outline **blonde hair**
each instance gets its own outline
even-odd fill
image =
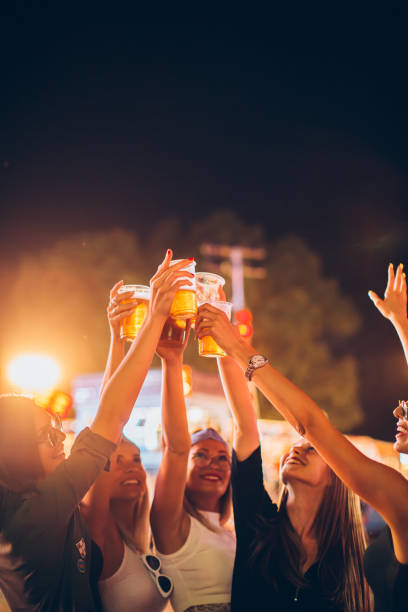
[[[133,550],[142,553],[147,553],[150,549],[151,536],[149,515],[150,509],[150,503],[148,490],[146,485],[146,490],[138,504],[136,506],[133,513],[131,530],[127,529],[117,518],[114,512],[112,512],[116,526],[120,535],[126,544]]]
[[[200,511],[189,497],[187,488],[186,487],[184,494],[183,506],[187,513],[194,517],[210,530],[217,532],[218,529],[212,525]],[[231,482],[229,482],[227,489],[219,501],[220,507],[220,525],[222,526],[227,523],[232,513],[232,491]]]
[[[145,553],[150,550],[151,537],[150,522],[150,502],[147,482],[145,482],[145,490],[139,501],[135,507],[133,512],[131,528],[129,529],[119,520],[111,505],[111,511],[115,524],[122,539],[131,549],[137,552]],[[140,451],[139,447],[129,439],[122,435],[120,443],[130,444]]]
[[[349,612],[371,612],[371,603],[368,584],[365,579],[363,565],[363,556],[366,544],[359,499],[357,495],[345,486],[329,467],[331,480],[314,519],[313,530],[318,543],[317,562],[322,585],[335,584],[335,588],[326,594],[334,603],[342,605]],[[291,525],[286,509],[288,490],[283,485],[278,506],[278,516],[272,522],[261,518],[258,525],[258,532],[251,559],[259,561],[261,571],[265,578],[273,582],[277,589],[276,575],[280,573],[295,587],[302,588],[306,584],[301,569],[306,556],[300,537]],[[276,546],[282,547],[283,555],[276,560]],[[278,571],[271,572],[271,567]]]

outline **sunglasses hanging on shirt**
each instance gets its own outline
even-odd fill
[[[161,562],[159,558],[155,555],[148,553],[141,556],[142,561],[149,571],[153,579],[160,594],[165,598],[169,597],[172,592],[173,588],[173,583],[171,578],[165,575],[160,572],[161,566]]]

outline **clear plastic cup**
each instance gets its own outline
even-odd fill
[[[205,336],[199,340],[199,355],[205,357],[210,357],[214,358],[227,356],[225,352],[215,341],[211,336]],[[231,320],[232,304],[231,302],[217,300],[211,303],[214,307],[225,312],[229,320]]]
[[[160,342],[170,347],[174,347],[183,345],[185,341],[187,332],[187,327],[188,321],[183,319],[174,319],[169,316],[163,327],[162,334],[161,332]]]
[[[129,303],[132,299],[136,299],[137,301],[134,311],[130,316],[123,319],[120,332],[121,334],[121,338],[131,342],[136,338],[145,320],[148,310],[151,293],[150,286],[129,284],[121,286],[117,294],[119,295],[126,292],[132,292],[132,295],[121,301],[121,303]]]
[[[225,286],[225,279],[217,274],[206,272],[196,272],[196,292],[198,305],[201,305],[205,303],[211,303],[211,304],[220,299],[219,292],[219,288]]]
[[[196,317],[197,311],[197,302],[195,277],[193,278],[186,276],[186,280],[190,281],[192,285],[181,286],[174,297],[170,310],[170,317],[174,319],[184,320]],[[192,261],[182,269],[194,274],[196,262]],[[174,265],[182,260],[173,260],[170,265]]]

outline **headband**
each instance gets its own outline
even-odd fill
[[[191,444],[192,446],[204,440],[209,440],[207,439],[215,440],[222,443],[229,450],[228,444],[226,442],[220,435],[217,431],[212,428],[205,428],[207,429],[200,430],[196,432],[191,435]]]

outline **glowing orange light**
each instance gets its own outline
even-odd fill
[[[235,318],[238,323],[250,324],[251,323],[253,319],[252,314],[248,309],[242,309],[235,312]]]
[[[235,314],[235,319],[238,324],[238,330],[241,337],[246,338],[250,338],[253,333],[253,328],[251,324],[253,318],[251,312],[247,309],[238,310]]]
[[[47,393],[47,391],[55,386],[60,376],[60,369],[55,360],[45,355],[33,353],[26,353],[13,359],[8,368],[8,376],[11,382],[22,391],[27,392]]]
[[[244,323],[240,323],[238,326],[239,333],[242,337],[247,338],[248,338],[252,335],[253,331],[253,329],[251,325]]]
[[[68,394],[59,390],[55,390],[43,395],[37,395],[35,398],[35,403],[49,412],[53,414],[59,415],[61,419],[66,418],[68,414],[73,402],[73,398]]]

